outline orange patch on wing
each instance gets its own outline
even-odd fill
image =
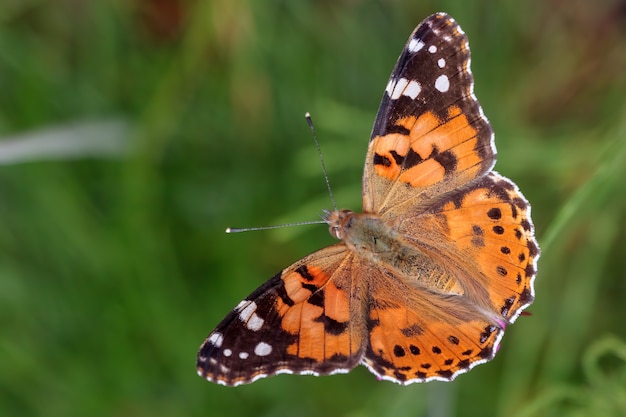
[[[324,352],[326,358],[330,358],[335,355],[339,355],[350,356],[356,354],[359,346],[355,343],[352,344],[349,331],[339,335],[325,335],[325,348]]]
[[[400,176],[400,180],[409,184],[414,187],[427,187],[435,184],[443,180],[445,175],[445,170],[441,164],[433,159],[428,159],[423,162],[403,172]]]
[[[299,335],[299,340],[287,347],[286,352],[291,355],[297,356],[304,359],[313,359],[319,363],[336,355],[340,355],[349,356],[355,354],[357,345],[351,343],[349,332],[339,335],[332,335],[324,333],[323,325],[317,323],[316,325],[302,329]],[[353,348],[351,352],[349,348]]]
[[[331,283],[327,283],[328,277],[320,268],[308,266],[308,273],[314,277],[314,280],[305,282],[324,286],[324,300],[323,307],[306,302],[313,293],[301,286],[301,275],[295,271],[284,277],[287,294],[297,303],[290,307],[281,300],[277,301],[277,310],[282,318],[281,323],[282,329],[291,334],[298,336],[297,341],[287,347],[287,353],[302,358],[312,359],[319,362],[339,354],[347,356],[356,352],[357,346],[351,342],[349,330],[337,335],[326,332],[324,321],[319,319],[324,315],[340,323],[348,323],[350,315],[348,294]],[[355,352],[349,352],[352,347]],[[298,300],[293,299],[296,294]]]
[[[414,365],[413,361],[410,356],[405,358],[398,358],[391,355],[396,345],[401,346],[405,345],[408,339],[402,334],[400,329],[407,328],[416,323],[418,318],[410,311],[405,308],[388,308],[386,309],[372,309],[370,314],[372,319],[378,319],[378,325],[374,327],[370,333],[370,342],[372,350],[386,361],[394,363],[397,367]]]
[[[323,285],[328,279],[329,275],[324,272],[321,268],[317,266],[312,266],[310,265],[306,267],[308,273],[314,278],[310,281],[306,280],[309,284],[313,284],[319,286]]]
[[[348,295],[345,291],[338,288],[332,283],[329,283],[325,288],[325,297],[324,306],[326,315],[340,323],[347,322],[350,318],[349,300]]]
[[[375,137],[374,151],[377,155],[384,158],[385,164],[379,163],[375,165],[376,173],[390,180],[398,178],[402,181],[417,187],[427,187],[443,180],[447,169],[432,156],[435,149],[440,154],[446,151],[452,153],[456,162],[455,171],[478,170],[482,159],[475,149],[478,142],[477,132],[470,124],[467,118],[458,106],[453,106],[448,109],[448,117],[446,121],[442,121],[433,112],[427,112],[416,118],[412,116],[397,120],[396,125],[407,129],[410,133],[406,135],[396,133]],[[404,159],[409,153],[409,148],[422,159],[413,166],[406,167],[403,172]],[[401,162],[397,163],[397,156],[402,158]]]
[[[412,149],[423,159],[427,159],[432,154],[433,144],[442,144],[441,140],[444,139],[446,134],[442,132],[438,133],[438,128],[442,126],[442,121],[437,118],[432,112],[423,113],[419,118],[412,117],[408,117],[399,122],[410,130],[410,144]],[[447,148],[447,146],[442,147]]]
[[[288,347],[288,352],[298,356],[312,358],[320,361],[323,357],[323,350],[324,328],[323,324],[316,321],[323,313],[324,308],[306,303],[294,306],[284,317],[281,326],[287,331],[293,334],[298,334],[298,340],[293,344]]]

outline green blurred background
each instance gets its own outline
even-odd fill
[[[0,12],[0,416],[574,416],[626,416],[626,1],[370,1],[136,0],[132,1],[2,0]],[[389,74],[413,26],[435,10],[452,13],[470,37],[477,94],[495,129],[499,154],[498,170],[515,181],[533,205],[533,216],[542,250],[532,313],[508,329],[497,358],[450,383],[417,384],[406,387],[379,381],[361,367],[346,375],[319,378],[283,375],[233,389],[211,384],[195,375],[197,347],[224,315],[246,295],[286,265],[333,241],[323,225],[230,235],[223,233],[226,226],[256,226],[315,219],[330,204],[304,113],[311,111],[339,206],[360,209],[360,177],[370,129]]]

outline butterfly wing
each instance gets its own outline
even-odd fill
[[[490,360],[495,354],[503,330],[462,298],[431,290],[396,275],[387,273],[384,269],[375,268],[370,271],[370,290],[367,326],[369,341],[362,363],[381,378],[402,384],[435,380],[449,380],[479,364]]]
[[[217,327],[208,337],[199,350],[197,361],[198,374],[210,381],[231,386],[249,383],[261,378],[281,373],[312,374],[317,375],[347,372],[359,363],[363,349],[363,306],[358,295],[361,287],[352,267],[353,256],[343,244],[337,244],[313,253],[287,268],[272,278],[242,301]]]
[[[381,273],[370,275],[369,343],[363,363],[380,377],[402,383],[422,382],[434,379],[449,380],[494,356],[507,323],[512,323],[534,300],[534,282],[539,251],[530,217],[530,207],[514,184],[493,171],[472,186],[451,194],[421,215],[404,217],[396,224],[400,233],[424,254],[423,264],[414,266],[415,270],[429,271],[430,274],[403,276]]]
[[[530,215],[530,206],[515,184],[496,172],[492,172],[470,186],[449,194],[434,205],[425,213],[406,216],[398,227],[400,231],[411,242],[429,252],[432,258],[452,268],[465,297],[480,309],[489,311],[494,320],[504,323],[512,323],[523,310],[531,304],[534,299],[533,285],[536,274],[536,265],[540,252],[534,233],[534,229]]]
[[[470,53],[467,37],[457,23],[448,15],[439,12],[424,20],[411,35],[396,64],[384,93],[372,132],[365,164],[363,184],[364,212],[385,213],[389,208],[404,204],[415,208],[486,174],[495,164],[495,148],[493,142],[493,132],[473,92],[473,77],[470,70]]]

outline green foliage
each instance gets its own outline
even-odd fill
[[[626,154],[626,40],[623,11],[611,2],[451,2],[385,2],[125,1],[57,2],[12,0],[0,3],[0,136],[7,138],[28,132],[40,138],[59,131],[80,149],[93,136],[108,138],[116,152],[95,148],[81,154],[43,155],[37,144],[0,168],[0,416],[169,416],[173,415],[342,416],[458,415],[541,416],[626,416],[625,324]],[[369,131],[388,76],[409,33],[421,19],[438,10],[452,13],[470,37],[476,92],[495,129],[499,156],[497,170],[516,182],[533,205],[533,216],[542,250],[532,313],[508,329],[497,358],[450,383],[433,383],[403,387],[377,380],[361,367],[346,375],[318,378],[283,375],[234,389],[209,384],[195,374],[195,354],[204,337],[238,301],[287,264],[332,241],[323,225],[225,236],[226,226],[255,226],[316,219],[321,209],[330,207],[318,161],[303,114],[312,112],[339,206],[360,209],[360,177]],[[93,129],[74,136],[65,128],[78,123]],[[102,120],[111,120],[126,128],[108,130]],[[5,161],[6,141],[0,141],[0,160]]]

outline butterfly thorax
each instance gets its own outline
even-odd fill
[[[324,219],[329,225],[329,231],[336,239],[341,239],[348,248],[358,257],[364,259],[394,275],[402,278],[408,284],[417,284],[434,291],[449,294],[462,294],[463,291],[458,281],[435,260],[413,243],[408,240],[391,225],[376,214],[366,213],[356,213],[349,210],[326,212]]]

